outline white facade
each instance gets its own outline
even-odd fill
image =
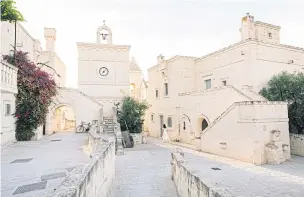
[[[141,73],[141,70],[129,73],[130,65],[129,57],[130,45],[116,45],[112,44],[112,32],[105,24],[97,29],[96,37],[96,43],[77,43],[78,49],[78,87],[80,91],[97,100],[103,104],[104,114],[106,116],[111,116],[112,114],[114,103],[120,102],[123,96],[129,95],[130,85],[130,80],[137,72]]]
[[[52,28],[45,28],[46,48],[47,50],[43,51],[41,46],[39,40],[33,38],[21,24],[22,23],[16,23],[16,49],[28,53],[29,59],[36,63],[45,63],[45,65],[37,65],[52,75],[59,86],[65,86],[66,70],[65,65],[56,53],[55,50],[56,30]],[[15,111],[15,96],[17,93],[17,68],[2,60],[1,58],[1,128],[1,145],[9,144],[15,141],[15,119],[13,115]],[[1,56],[6,55],[12,55],[14,50],[13,50],[15,35],[15,27],[14,23],[5,22],[1,22]],[[42,134],[42,128],[40,128],[35,131],[36,135],[34,138],[39,138]],[[59,74],[55,75],[54,69]]]
[[[148,123],[150,135],[157,137],[162,136],[162,125],[166,124],[171,139],[194,145],[200,150],[259,164],[270,162],[264,154],[269,144],[281,143],[280,148],[284,147],[285,160],[290,158],[289,138],[287,108],[286,103],[277,103],[267,102],[257,93],[265,86],[272,76],[283,71],[294,72],[303,72],[304,64],[304,49],[280,44],[279,31],[280,27],[260,22],[255,22],[252,16],[248,15],[242,18],[241,41],[228,47],[202,57],[175,56],[167,60],[162,56],[157,57],[157,65],[148,69],[149,86],[148,91],[148,100],[150,105]],[[270,137],[275,130],[280,130],[280,139],[275,141]],[[244,148],[243,152],[235,150],[233,145],[244,146],[248,145],[248,149]],[[247,141],[241,132],[250,132],[246,134],[251,137]],[[234,124],[242,122],[247,118],[248,124]],[[265,133],[260,137],[261,128]],[[255,117],[257,122],[252,121]],[[262,103],[253,103],[257,101]]]
[[[15,113],[15,96],[18,92],[17,87],[17,71],[18,71],[16,67],[2,60],[2,56],[1,59],[1,102],[0,106],[1,116],[1,123],[0,121],[1,129],[0,138],[1,142],[1,146],[9,144],[15,142],[15,124],[14,124],[16,120],[13,114]]]

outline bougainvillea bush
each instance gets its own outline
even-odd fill
[[[51,75],[46,72],[42,71],[35,63],[31,62],[27,56],[27,53],[21,51],[17,51],[15,59],[13,56],[4,56],[4,59],[18,68],[17,81],[18,93],[16,96],[16,108],[15,112],[16,122],[16,139],[19,141],[26,141],[30,140],[35,134],[34,132],[37,128],[45,123],[46,117],[48,112],[48,108],[52,102],[52,97],[56,96],[56,84]]]

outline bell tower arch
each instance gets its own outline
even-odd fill
[[[102,26],[98,27],[96,34],[96,35],[97,44],[112,44],[112,33],[111,29],[107,26],[106,27],[105,21],[104,19]]]

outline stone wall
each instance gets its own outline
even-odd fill
[[[185,162],[184,164],[183,156],[179,153],[171,153],[172,159],[171,163],[172,169],[172,176],[173,182],[174,182],[177,189],[178,196],[181,197],[226,197],[226,195],[224,195],[218,191],[216,191],[213,189],[207,184],[203,182],[200,177],[196,176],[189,168],[188,169]]]
[[[0,136],[1,146],[5,146],[13,143],[16,141],[15,136],[15,124],[14,124],[16,120],[14,116],[13,115],[15,112],[15,95],[12,93],[5,93],[1,92],[1,96],[0,101],[1,99],[1,107],[0,105],[1,112],[1,129]],[[6,111],[5,107],[8,105],[10,105],[11,112],[10,114],[6,114],[5,109]]]
[[[248,101],[246,102],[236,102],[229,108],[202,132],[200,145],[201,151],[235,159],[259,165],[269,163],[281,163],[290,158],[289,129],[288,131],[288,118],[287,103],[283,102],[257,101]],[[228,124],[229,129],[226,128]]]
[[[304,135],[296,134],[290,134],[290,144],[291,154],[295,155],[304,156]]]
[[[70,174],[64,181],[59,188],[58,188],[48,197],[75,197],[73,196],[82,197],[105,197],[109,195],[110,188],[113,182],[115,175],[115,142],[113,137],[105,136],[100,136],[93,133],[89,133],[89,142],[88,146],[90,154],[91,161],[87,165],[74,169]]]

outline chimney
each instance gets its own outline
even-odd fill
[[[157,58],[157,63],[160,64],[164,61],[164,57],[161,53]]]
[[[46,51],[50,51],[55,52],[55,44],[56,36],[56,32],[55,28],[46,28],[45,26],[44,31],[44,36],[46,40]]]

